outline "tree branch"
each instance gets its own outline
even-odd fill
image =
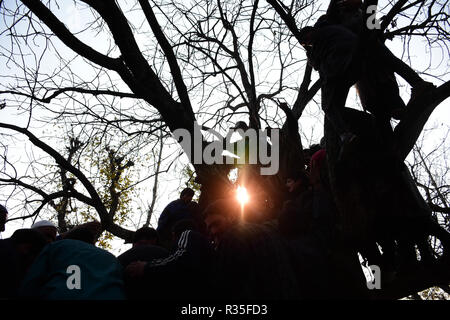
[[[220,14],[220,18],[225,29],[230,31],[232,36],[233,48],[233,53],[232,57],[236,62],[236,63],[244,89],[248,98],[248,103],[247,107],[249,111],[250,117],[250,127],[260,128],[260,124],[259,119],[257,115],[259,106],[256,105],[257,100],[255,95],[253,94],[255,91],[248,76],[245,66],[244,62],[243,62],[239,53],[239,48],[238,37],[232,25],[226,18],[219,0],[218,5]]]
[[[116,2],[104,0],[82,0],[96,10],[104,20],[108,26],[115,41],[121,52],[123,61],[128,69],[131,73],[131,79],[125,78],[124,80],[136,94],[147,98],[160,112],[164,112],[164,107],[171,106],[175,102],[170,94],[161,82],[144,57],[136,41],[133,33],[124,14],[118,6]],[[122,78],[126,77],[126,74],[121,74]],[[147,90],[150,86],[153,90]]]
[[[187,89],[183,80],[183,77],[180,69],[175,55],[173,51],[172,47],[164,34],[150,5],[148,0],[138,0],[142,8],[146,18],[151,28],[167,59],[176,88],[182,104],[183,104],[186,109],[192,116],[194,118],[193,112],[188,93]]]
[[[409,1],[407,0],[398,0],[400,1],[396,2],[389,12],[384,16],[381,19],[381,31],[384,31],[392,21],[395,16],[402,11],[402,7]]]
[[[402,274],[395,280],[392,283],[388,284],[380,290],[372,290],[371,294],[374,299],[400,299],[416,292],[419,292],[431,287],[450,281],[450,274],[448,271],[448,261],[442,260],[426,268],[420,267],[409,269]]]
[[[256,96],[256,91],[255,89],[256,87],[254,70],[253,59],[253,44],[256,30],[254,30],[254,28],[256,12],[258,8],[259,1],[257,0],[253,3],[253,7],[250,20],[250,30],[248,48],[248,60],[250,79],[251,92],[252,98],[251,96],[250,101],[257,101]]]
[[[108,69],[118,71],[121,67],[120,59],[108,57],[96,51],[82,42],[74,36],[56,16],[43,4],[39,1],[35,0],[21,0],[37,17],[49,27],[52,32],[67,46],[80,55],[97,64]]]
[[[72,173],[84,186],[91,197],[92,205],[98,213],[104,229],[123,239],[128,239],[132,237],[132,232],[116,225],[113,221],[95,188],[84,174],[70,163],[60,154],[50,146],[42,141],[26,129],[10,124],[0,123],[0,128],[6,128],[18,132],[27,136],[32,143],[52,157],[56,162],[60,166]]]
[[[409,102],[407,106],[407,111],[405,117],[396,127],[394,131],[394,145],[399,159],[404,160],[412,149],[424,126],[432,113],[437,106],[450,96],[450,81],[449,81],[440,86],[429,90],[417,98]]]
[[[448,207],[441,207],[433,203],[428,203],[432,211],[438,212],[444,214],[450,214],[450,208]]]
[[[158,180],[160,172],[160,168],[162,157],[163,145],[164,147],[163,138],[163,134],[161,130],[160,138],[161,138],[160,142],[160,146],[159,150],[158,157],[156,164],[156,168],[155,177],[152,193],[152,200],[147,214],[146,221],[144,225],[144,227],[148,227],[149,226],[151,217],[153,213],[156,202],[157,196],[158,184]]]
[[[86,89],[74,87],[67,87],[54,90],[56,91],[49,96],[45,96],[41,98],[34,95],[15,91],[0,91],[0,94],[10,94],[22,96],[44,103],[50,103],[52,99],[56,98],[58,96],[63,93],[70,92],[75,92],[89,94],[96,96],[99,95],[108,95],[123,98],[139,98],[133,93],[116,92],[109,90],[98,90]],[[49,91],[51,90],[46,89]]]
[[[300,118],[306,106],[313,98],[321,88],[322,82],[320,78],[313,84],[309,90],[308,89],[312,67],[308,65],[305,71],[304,78],[300,87],[298,95],[293,107],[292,111],[294,115],[297,120]]]
[[[277,0],[267,0],[267,1],[275,10],[280,16],[283,21],[284,21],[291,32],[296,38],[300,43],[300,41],[299,30],[298,30],[296,22],[294,18],[284,10]]]
[[[78,200],[83,201],[82,202],[95,207],[94,202],[88,197],[74,190],[71,191],[66,190],[60,191],[50,194],[43,193],[45,194],[41,204],[38,209],[34,211],[31,215],[13,218],[12,218],[7,221],[20,220],[24,220],[31,217],[36,216],[45,205],[52,202],[54,200],[59,198],[66,197],[74,198]],[[16,184],[21,185],[25,187],[26,184],[23,184],[19,182],[16,182]],[[1,179],[2,181],[5,179]],[[31,190],[35,191],[34,189]]]

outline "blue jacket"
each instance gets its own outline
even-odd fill
[[[20,297],[56,300],[94,300],[115,300],[124,299],[122,267],[114,255],[91,244],[76,240],[67,239],[48,244],[36,259],[27,274],[19,291]]]

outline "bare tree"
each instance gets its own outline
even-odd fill
[[[13,72],[1,76],[6,81],[0,93],[6,97],[4,105],[22,111],[25,124],[20,126],[2,122],[0,126],[6,135],[11,131],[26,137],[55,162],[63,190],[56,193],[44,192],[11,173],[3,182],[41,197],[41,206],[61,198],[62,211],[70,197],[94,207],[106,231],[128,240],[132,233],[113,221],[119,197],[112,178],[109,204],[103,199],[92,169],[84,166],[81,156],[89,151],[93,160],[100,149],[112,144],[110,162],[119,172],[130,166],[122,155],[135,152],[136,156],[162,142],[159,134],[163,129],[165,142],[170,141],[167,135],[180,128],[202,136],[202,151],[209,143],[194,123],[199,121],[204,127],[226,129],[225,122],[247,116],[251,128],[280,128],[280,169],[278,174],[261,181],[280,207],[283,200],[282,190],[283,180],[290,168],[304,164],[298,121],[323,84],[309,66],[296,38],[301,27],[313,23],[321,13],[318,1],[293,1],[287,5],[280,1],[196,1],[187,6],[180,1],[138,1],[131,3],[85,0],[73,2],[73,13],[80,13],[80,24],[64,23],[64,13],[55,1],[23,0],[19,3],[2,3],[3,25],[1,35],[10,41],[1,48],[1,58]],[[331,187],[340,213],[338,229],[341,237],[339,244],[340,260],[350,273],[361,274],[356,254],[361,251],[371,264],[388,257],[372,249],[381,241],[383,250],[399,252],[406,265],[416,265],[415,256],[411,259],[411,248],[417,245],[422,256],[426,256],[426,238],[431,235],[440,240],[444,249],[443,258],[448,256],[449,233],[431,219],[431,210],[419,193],[404,163],[434,109],[450,96],[450,81],[442,76],[442,82],[408,103],[406,116],[393,129],[388,122],[379,127],[373,127],[371,115],[355,111],[345,112],[356,131],[368,136],[370,142],[378,141],[371,149],[340,167],[338,163],[339,143],[336,134],[326,121],[325,131]],[[399,38],[404,41],[406,54],[411,37],[423,37],[431,46],[441,48],[448,58],[449,28],[447,2],[423,0],[409,2],[405,0],[394,3],[387,1],[378,6],[383,14],[380,32],[384,39]],[[403,273],[377,295],[383,297],[401,297],[448,278],[447,261],[428,255],[432,265],[426,272],[419,272],[421,265],[409,273]],[[203,207],[221,196],[230,183],[227,176],[231,166],[193,163],[198,182],[202,185],[200,203]],[[44,123],[62,124],[65,132],[76,131],[75,137],[85,145],[96,146],[83,152],[73,140],[65,154],[33,133]],[[381,142],[373,138],[371,131],[382,134]],[[50,57],[57,57],[55,65],[46,64]],[[379,200],[387,195],[392,207]],[[360,292],[349,285],[348,295]],[[363,8],[378,2],[366,1]],[[75,162],[71,150],[80,157]],[[76,190],[74,185],[81,185],[83,189]]]

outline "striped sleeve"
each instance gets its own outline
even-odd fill
[[[187,247],[190,239],[190,236],[191,230],[187,230],[182,233],[178,242],[178,247],[177,251],[173,254],[166,258],[155,259],[149,262],[148,262],[147,266],[150,267],[154,267],[163,266],[174,262],[181,258],[187,251]]]

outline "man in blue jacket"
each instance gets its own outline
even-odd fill
[[[158,221],[157,231],[162,245],[168,248],[171,246],[172,234],[171,235],[172,228],[177,222],[181,220],[193,218],[191,212],[188,205],[191,202],[194,195],[194,191],[190,188],[186,188],[181,191],[180,198],[169,203],[165,208],[161,214]]]
[[[96,237],[85,228],[79,228],[67,234],[63,240],[53,242],[47,245],[36,259],[27,274],[19,291],[19,296],[25,298],[49,300],[118,300],[125,299],[122,268],[115,256],[105,250],[95,247]]]

